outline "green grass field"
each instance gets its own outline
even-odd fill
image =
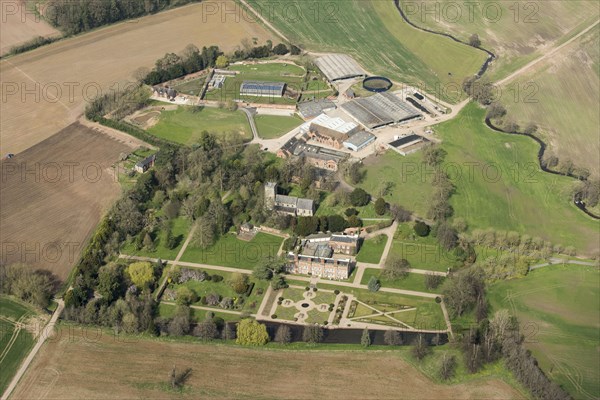
[[[278,63],[274,63],[239,65],[231,65],[228,69],[234,71],[239,71],[240,73],[234,77],[227,77],[224,84],[223,88],[212,90],[207,92],[204,98],[207,100],[226,101],[239,99],[250,102],[282,104],[295,104],[295,99],[284,97],[280,98],[276,97],[254,97],[240,96],[240,87],[243,81],[250,80],[273,82],[283,82],[287,84],[288,88],[296,92],[300,92],[305,72],[303,68],[290,63]]]
[[[367,285],[370,278],[374,276],[379,279],[382,287],[394,288],[410,290],[429,293],[441,293],[441,285],[435,289],[428,289],[425,284],[425,275],[413,273],[409,273],[407,277],[403,279],[389,279],[381,275],[381,270],[375,269],[367,268],[360,284]]]
[[[387,242],[387,235],[379,235],[375,237],[370,239],[366,239],[362,244],[356,257],[356,261],[360,262],[377,264],[380,260],[386,244]]]
[[[415,234],[411,223],[403,223],[398,226],[398,229],[394,237],[388,260],[394,257],[405,259],[409,262],[411,268],[428,270],[433,271],[445,272],[450,268],[454,267],[456,262],[456,258],[453,253],[446,251],[432,235],[425,237],[420,237]]]
[[[246,140],[251,140],[252,136],[246,116],[240,111],[230,111],[226,109],[212,108],[205,107],[197,112],[193,112],[191,107],[180,107],[176,110],[172,111],[162,111],[159,122],[147,130],[152,135],[186,145],[190,145],[196,142],[200,136],[201,132],[206,131],[219,135],[230,132],[238,133]]]
[[[190,95],[199,96],[202,90],[206,80],[206,76],[202,76],[202,77],[191,79],[187,81],[175,84],[173,87],[175,89],[180,93],[188,94]]]
[[[124,244],[121,250],[123,254],[149,257],[156,258],[160,258],[164,260],[174,260],[182,247],[190,228],[191,222],[186,218],[181,216],[176,218],[172,221],[172,235],[177,239],[177,246],[170,250],[166,245],[167,241],[166,232],[161,230],[154,242],[154,250],[149,250],[144,248],[137,250],[133,242]]]
[[[525,344],[539,361],[542,368],[549,377],[569,391],[574,398],[589,399],[597,398],[600,389],[598,347],[598,332],[600,328],[600,295],[598,289],[600,285],[600,273],[597,268],[568,265],[545,267],[531,272],[524,278],[500,282],[489,287],[488,296],[493,310],[507,309],[518,317],[525,337]]]
[[[387,202],[396,203],[420,215],[426,215],[433,189],[431,183],[433,177],[432,170],[423,163],[421,151],[407,156],[402,156],[394,151],[390,150],[379,156],[371,156],[363,161],[366,168],[366,176],[358,186],[370,193],[373,197],[377,197],[384,182],[390,182],[393,186],[384,197]]]
[[[530,138],[500,133],[490,130],[483,124],[484,110],[471,102],[455,119],[439,125],[435,129],[443,140],[442,146],[448,153],[444,167],[456,188],[451,200],[455,216],[465,218],[470,228],[511,230],[539,237],[564,246],[573,246],[583,252],[593,252],[598,249],[598,235],[599,223],[578,210],[571,201],[571,190],[576,183],[574,179],[545,173],[539,169],[536,157],[539,146]]]
[[[600,142],[598,138],[598,127],[600,123],[598,108],[600,101],[600,82],[599,75],[600,53],[600,29],[598,26],[564,48],[552,57],[541,62],[532,69],[510,82],[502,88],[503,95],[502,102],[506,107],[510,116],[523,126],[533,121],[540,127],[540,136],[550,145],[549,152],[562,160],[570,159],[576,166],[588,168],[594,176],[600,177]],[[516,88],[527,88],[519,93],[518,102],[513,99]]]
[[[281,237],[271,235],[260,232],[250,241],[239,240],[234,234],[228,234],[224,235],[211,247],[207,249],[201,249],[190,244],[187,248],[182,257],[182,261],[244,269],[252,269],[259,263],[266,259],[267,257],[276,255],[283,240]]]
[[[263,115],[258,115],[254,117],[260,137],[264,139],[272,139],[277,138],[289,132],[303,123],[303,120],[295,116],[285,116]]]
[[[378,310],[384,312],[396,311],[404,306],[416,307],[416,311],[411,315],[400,318],[396,318],[411,325],[411,326],[422,329],[447,329],[440,304],[435,303],[434,299],[414,296],[410,296],[380,291],[378,292],[371,292],[365,289],[360,289],[334,285],[336,284],[319,283],[319,288],[332,290],[337,289],[341,292],[354,295],[359,300],[374,307]]]
[[[268,7],[268,0],[253,0],[248,3],[261,10],[273,9],[273,16],[268,21],[291,40],[307,50],[325,52],[347,53],[355,57],[358,62],[372,74],[383,74],[395,80],[417,85],[426,85],[430,90],[438,85],[460,84],[465,77],[475,74],[487,57],[484,53],[473,48],[436,35],[432,35],[415,29],[404,22],[392,1],[341,1],[301,2],[296,5],[300,10],[294,23],[289,23],[289,16],[282,15],[284,7]],[[447,100],[453,100],[445,91],[441,97]],[[319,14],[315,15],[317,9]]]
[[[34,344],[34,336],[24,328],[17,329],[16,322],[24,322],[29,317],[35,315],[35,312],[28,306],[4,296],[0,296],[0,393],[5,390],[14,374],[22,361],[27,355]]]
[[[486,75],[495,80],[503,77],[523,66],[532,60],[544,54],[550,46],[560,44],[572,37],[598,19],[599,10],[596,2],[584,0],[562,1],[549,1],[541,3],[522,1],[512,1],[500,2],[493,0],[484,0],[473,4],[475,8],[470,13],[467,3],[458,3],[451,0],[443,0],[434,4],[430,4],[408,0],[400,0],[409,19],[418,26],[452,34],[462,40],[467,41],[472,34],[478,34],[484,47],[494,52],[498,57]],[[435,10],[435,5],[439,10],[437,14],[430,13],[423,17],[422,9]]]

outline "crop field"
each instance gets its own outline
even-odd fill
[[[192,243],[188,246],[181,259],[183,261],[212,265],[246,269],[252,269],[260,262],[266,259],[267,257],[276,255],[283,240],[281,237],[271,235],[259,232],[251,241],[244,241],[239,239],[233,234],[227,234],[223,236],[211,247],[207,249],[203,249],[196,247]]]
[[[389,188],[383,197],[387,202],[396,203],[419,215],[426,215],[428,207],[433,191],[431,183],[433,176],[433,170],[424,163],[421,152],[414,153],[407,156],[402,156],[391,149],[378,156],[372,155],[362,161],[366,168],[366,174],[362,182],[357,185],[365,190],[376,198],[379,197],[380,192],[385,183],[389,183]]]
[[[471,102],[454,120],[436,126],[436,131],[444,140],[442,147],[448,152],[445,167],[457,189],[451,198],[455,216],[464,218],[470,228],[511,230],[540,237],[553,243],[574,247],[584,253],[595,253],[598,249],[598,222],[593,220],[575,207],[571,200],[571,190],[576,183],[574,179],[546,173],[540,170],[536,156],[540,146],[530,138],[492,131],[483,124],[484,110]]]
[[[1,0],[0,18],[3,22],[0,25],[0,56],[8,53],[13,46],[22,44],[37,37],[56,37],[61,36],[60,32],[35,14],[34,7],[39,2],[29,1],[19,1]]]
[[[485,53],[443,37],[426,33],[413,28],[404,22],[392,1],[366,1],[300,2],[295,6],[294,20],[290,22],[290,16],[283,15],[284,7],[269,7],[268,0],[254,0],[249,2],[256,9],[273,9],[273,17],[268,20],[292,41],[298,43],[308,50],[323,52],[338,52],[351,54],[371,74],[384,75],[394,80],[420,86],[424,85],[433,93],[436,85],[461,84],[465,77],[475,74],[486,59]],[[440,92],[442,99],[450,101],[458,101],[454,93]]]
[[[244,398],[248,399],[269,398],[287,399],[338,398],[350,399],[379,398],[397,398],[399,389],[405,397],[426,399],[437,398],[482,398],[491,399],[524,398],[521,393],[497,377],[485,377],[451,385],[436,383],[407,362],[399,351],[331,351],[318,349],[283,351],[274,348],[256,349],[225,345],[216,347],[212,344],[132,337],[116,339],[106,330],[97,338],[85,340],[81,329],[75,328],[70,336],[65,329],[60,339],[45,344],[13,394],[13,399],[49,398],[76,399],[93,397],[98,399],[131,398],[191,399],[202,398]],[[191,374],[182,391],[169,389],[168,376],[174,364],[179,372],[192,367]],[[381,373],[381,365],[386,365],[386,374]],[[328,379],[323,380],[323,371],[328,371]],[[206,365],[218,365],[220,368],[205,368]],[[99,389],[111,387],[109,392]]]
[[[240,87],[243,81],[249,80],[273,82],[282,82],[286,83],[288,88],[296,92],[300,92],[305,73],[305,69],[290,63],[262,63],[258,64],[240,64],[232,65],[227,69],[240,72],[234,77],[227,77],[222,88],[208,91],[205,96],[205,100],[227,101],[237,99],[241,99],[250,102],[265,103],[288,104],[295,104],[295,99],[284,97],[281,98],[273,97],[240,96]]]
[[[23,54],[0,61],[0,75],[6,90],[6,100],[0,104],[2,116],[0,123],[1,138],[0,154],[18,153],[50,136],[73,122],[83,111],[86,101],[95,97],[99,91],[115,90],[131,80],[134,71],[140,67],[152,67],[156,60],[168,52],[178,53],[191,42],[199,47],[217,45],[225,52],[232,51],[244,39],[256,38],[262,44],[272,36],[258,24],[247,22],[245,18],[235,22],[235,16],[230,16],[223,20],[220,13],[207,15],[204,4],[192,4],[135,20],[116,24],[51,44]],[[233,7],[231,0],[218,3],[220,7]],[[152,37],[151,44],[139,45],[146,42]],[[38,94],[25,94],[24,89]]]
[[[598,68],[600,61],[600,27],[596,27],[562,49],[551,57],[537,64],[530,70],[508,83],[502,90],[508,97],[503,103],[512,117],[523,127],[533,120],[540,128],[540,135],[549,146],[549,152],[562,160],[570,159],[576,166],[588,168],[593,176],[600,177],[600,140],[599,135],[600,117],[597,110],[600,99],[600,88],[598,76]],[[521,91],[520,101],[516,102],[511,97],[516,88],[525,88],[528,84],[532,85],[528,91]],[[537,89],[535,93],[531,89]]]
[[[421,27],[451,34],[466,42],[474,32],[479,36],[483,47],[492,51],[498,56],[487,73],[492,80],[497,80],[518,69],[550,49],[568,40],[598,19],[600,12],[596,2],[584,0],[531,2],[523,0],[506,2],[491,0],[479,1],[471,13],[466,3],[458,3],[451,0],[444,0],[431,5],[424,2],[419,3],[408,0],[401,0],[402,6],[410,21]],[[437,13],[423,14],[424,9],[433,11],[437,7]]]
[[[305,122],[298,117],[292,116],[258,115],[254,117],[260,138],[271,139],[277,138],[289,132],[300,125]]]
[[[600,306],[600,296],[598,290],[600,283],[600,273],[597,268],[572,265],[556,265],[542,268],[531,272],[524,278],[500,282],[489,287],[489,299],[494,310],[507,309],[518,317],[525,339],[526,346],[531,350],[548,376],[567,390],[576,399],[596,399],[600,390],[600,380],[597,373],[600,368],[600,361],[598,357],[598,331],[600,327],[600,317],[598,313]]]
[[[195,143],[199,139],[202,132],[205,131],[219,135],[231,132],[239,134],[246,140],[251,140],[252,136],[246,116],[240,111],[231,111],[226,109],[203,107],[199,109],[188,107],[180,107],[176,110],[172,110],[162,111],[157,124],[149,128],[148,132],[158,137],[174,141],[182,144],[189,145]]]
[[[34,337],[25,327],[28,318],[35,314],[29,307],[5,297],[0,297],[0,392],[3,392],[8,385],[14,373],[18,368],[21,362],[26,356],[34,343]]]
[[[0,193],[0,218],[2,226],[0,237],[2,244],[2,263],[22,262],[51,271],[60,279],[65,279],[78,258],[88,238],[94,230],[100,218],[122,192],[111,165],[119,159],[120,152],[129,152],[133,149],[125,142],[76,123],[11,159],[2,161],[2,189]]]

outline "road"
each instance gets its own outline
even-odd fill
[[[240,110],[245,113],[246,116],[250,125],[251,130],[253,135],[253,142],[258,142],[260,138],[259,135],[254,119],[252,112],[247,108],[243,107],[240,107]]]
[[[589,262],[577,260],[572,260],[557,258],[550,258],[549,262],[537,264],[529,267],[529,271],[535,270],[544,267],[552,265],[568,264],[572,264],[586,266],[593,266],[598,267],[598,262]]]
[[[62,299],[57,300],[58,305],[50,320],[42,330],[34,347],[23,362],[14,376],[1,398],[1,400],[6,400],[10,395],[29,366],[46,340],[48,338],[52,335],[57,321],[64,308],[64,303]]]

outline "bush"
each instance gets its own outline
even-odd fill
[[[364,206],[368,204],[370,200],[370,197],[368,193],[364,190],[360,188],[356,188],[350,195],[350,200],[352,205],[355,206]]]
[[[335,289],[334,292],[335,295],[337,295],[341,292],[337,289]]]
[[[276,314],[272,314],[271,317],[273,319],[277,319],[277,315]]]
[[[347,208],[344,213],[347,217],[353,216],[354,215],[358,215],[358,211],[354,208]]]
[[[387,205],[386,201],[382,198],[381,197],[377,199],[375,203],[375,212],[380,216],[385,214],[387,210]]]
[[[213,274],[212,277],[212,281],[216,283],[223,281],[223,276],[217,274]]]
[[[318,288],[317,290],[317,287],[315,287],[311,290],[313,290],[313,292],[317,292]]]
[[[429,235],[430,231],[430,227],[425,223],[421,221],[417,221],[414,225],[414,230],[417,235],[421,237],[425,237]]]

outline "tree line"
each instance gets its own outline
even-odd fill
[[[167,9],[198,1],[199,0],[147,0],[141,1],[133,0],[48,0],[44,6],[44,17],[55,27],[59,29],[66,35],[71,35],[87,31],[105,25],[128,19],[156,13]]]

